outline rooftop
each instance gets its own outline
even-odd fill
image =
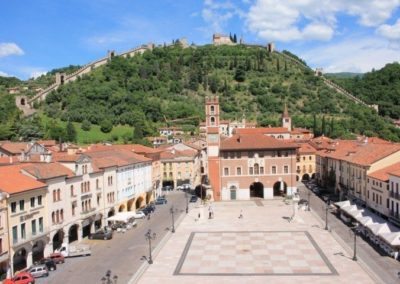
[[[271,149],[294,149],[299,147],[296,144],[281,140],[261,134],[254,134],[250,135],[242,134],[236,134],[231,137],[221,141],[221,150],[248,150]]]

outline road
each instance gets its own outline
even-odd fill
[[[397,274],[400,270],[400,265],[398,261],[390,257],[381,255],[368,243],[360,237],[357,237],[357,257],[363,261],[369,268],[372,271],[385,283],[400,283]],[[328,212],[328,228],[333,231],[352,249],[354,245],[354,235],[350,228],[331,212]],[[326,211],[325,202],[322,200],[311,191],[310,192],[310,200],[311,210],[318,214],[321,218],[325,222]],[[301,198],[308,200],[308,190],[302,183],[298,183],[298,187]],[[322,229],[326,226],[324,222],[324,225]]]
[[[167,194],[168,205],[156,205],[156,210],[151,216],[150,221],[146,218],[138,221],[137,227],[124,233],[114,233],[113,240],[83,240],[91,245],[92,255],[87,257],[83,257],[67,258],[64,264],[57,265],[57,271],[50,272],[50,276],[46,278],[38,278],[36,283],[85,283],[89,284],[96,283],[102,283],[101,278],[105,275],[107,270],[111,270],[113,276],[118,275],[118,283],[127,283],[130,278],[134,275],[143,262],[142,256],[148,256],[149,252],[149,246],[147,241],[144,236],[149,229],[156,233],[156,238],[152,243],[153,249],[168,232],[172,225],[172,217],[170,213],[171,204],[178,210],[174,215],[176,221],[181,214],[185,214],[186,204],[186,199],[183,192],[171,192]]]

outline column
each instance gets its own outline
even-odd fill
[[[81,242],[82,240],[82,226],[81,224],[78,228],[78,242]]]
[[[91,234],[95,232],[95,221],[93,221],[90,225],[90,232]]]
[[[32,251],[28,251],[30,252],[27,252],[27,256],[26,260],[27,266],[28,267],[32,266],[33,262],[32,253]]]
[[[67,234],[65,234],[63,240],[63,244],[68,244],[69,242],[69,235]]]
[[[53,251],[53,243],[52,241],[47,244],[46,245],[44,249],[44,257],[46,257],[50,255]]]

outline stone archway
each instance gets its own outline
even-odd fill
[[[275,196],[279,196],[286,195],[287,193],[287,184],[283,181],[278,181],[274,183],[273,188],[273,195]]]
[[[309,174],[305,173],[302,177],[303,182],[304,181],[306,181],[310,180],[310,178]]]
[[[315,179],[315,174],[314,172],[311,176],[311,179]]]
[[[136,209],[132,207],[136,206],[134,205],[135,203],[135,199],[133,198],[134,199],[130,199],[127,204],[127,211],[133,211]]]
[[[59,248],[63,242],[64,236],[64,231],[61,229],[56,232],[52,239],[53,247],[53,251]]]
[[[13,269],[14,273],[21,270],[25,269],[27,266],[27,251],[25,248],[21,248],[15,252],[13,258]]]
[[[108,213],[107,216],[108,217],[114,216],[115,214],[115,209],[113,208],[111,208]]]
[[[135,204],[136,208],[136,209],[140,209],[143,205],[144,201],[144,199],[141,195],[140,197],[138,197]]]
[[[264,185],[260,182],[254,182],[254,183],[250,185],[250,197],[255,197],[264,198]]]
[[[118,212],[121,212],[126,211],[126,207],[125,204],[121,204],[119,207]]]
[[[102,228],[102,223],[103,215],[100,213],[96,215],[94,223],[95,229],[95,231],[100,230],[98,229]]]
[[[153,200],[152,196],[153,198],[153,191],[149,191],[151,192],[147,192],[146,195],[146,204],[148,204]]]
[[[32,247],[32,259],[33,263],[37,263],[38,262],[45,257],[44,256],[45,243],[43,240],[39,240],[35,242]]]
[[[68,242],[70,243],[78,240],[78,231],[79,225],[75,224],[71,226],[68,231]]]

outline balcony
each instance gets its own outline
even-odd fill
[[[92,208],[90,209],[89,209],[80,213],[82,216],[86,217],[86,215],[91,215],[96,209],[97,208]]]
[[[390,197],[395,199],[400,200],[400,193],[397,193],[390,191]]]

